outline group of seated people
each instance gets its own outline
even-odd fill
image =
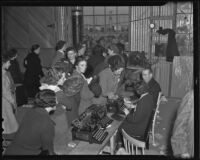
[[[124,84],[124,74],[127,62],[125,56],[116,44],[111,44],[107,49],[97,44],[93,49],[92,55],[88,56],[85,55],[86,47],[83,43],[78,52],[74,47],[66,47],[65,41],[58,41],[56,48],[56,55],[50,68],[47,73],[43,73],[38,55],[40,52],[40,46],[38,45],[33,46],[31,54],[27,56],[24,62],[27,68],[25,74],[26,84],[28,96],[35,97],[34,106],[24,117],[20,125],[17,124],[12,109],[13,95],[8,91],[9,83],[7,80],[6,69],[8,69],[11,58],[5,56],[3,59],[2,69],[3,79],[3,94],[2,99],[5,107],[9,108],[9,115],[3,112],[3,127],[6,132],[7,123],[12,123],[12,130],[4,133],[15,133],[14,140],[8,147],[5,152],[6,155],[14,155],[18,154],[23,155],[35,155],[48,153],[49,154],[55,154],[53,150],[53,140],[55,132],[54,123],[51,119],[49,114],[52,114],[56,109],[56,107],[62,107],[65,111],[68,125],[70,126],[72,121],[75,119],[89,107],[93,104],[98,104],[105,105],[108,99],[115,100],[122,96],[121,88]],[[151,68],[143,68],[141,74],[141,82],[137,89],[137,93],[140,97],[135,112],[131,111],[125,110],[127,117],[124,121],[119,129],[119,135],[122,128],[131,136],[143,136],[146,124],[147,124],[153,110],[156,106],[158,95],[161,90],[160,85],[154,80]],[[10,115],[13,116],[13,122],[10,122]],[[11,97],[11,99],[6,98]]]

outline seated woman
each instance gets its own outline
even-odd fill
[[[145,133],[145,131],[151,119],[151,117],[154,105],[154,100],[152,96],[148,93],[148,89],[147,85],[143,82],[140,82],[140,83],[136,88],[137,93],[140,95],[140,98],[137,104],[135,112],[132,110],[129,112],[126,108],[124,111],[127,116],[123,123],[121,125],[118,131],[119,131],[120,134],[118,135],[119,140],[122,140],[121,129],[124,129],[126,133],[130,135],[132,137],[143,137]]]
[[[99,78],[99,83],[102,89],[102,93],[100,97],[97,99],[95,101],[101,104],[106,104],[107,100],[107,98],[112,99],[116,99],[119,97],[116,95],[117,87],[118,89],[118,85],[120,78],[120,76],[124,68],[124,64],[122,60],[118,55],[113,55],[115,56],[110,57],[108,61],[109,67],[106,68],[98,74]]]
[[[6,149],[5,154],[6,155],[38,155],[44,153],[46,153],[50,155],[54,154],[53,144],[54,136],[54,122],[50,119],[50,115],[49,114],[53,112],[56,108],[56,96],[54,91],[49,90],[45,89],[45,90],[40,91],[36,96],[34,107],[29,110],[24,117],[21,123],[17,132],[14,140],[10,146]]]

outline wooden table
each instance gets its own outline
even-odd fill
[[[105,130],[109,133],[105,140],[104,140],[102,144],[98,144],[92,143],[94,144],[89,144],[89,142],[81,141],[77,141],[79,140],[73,141],[73,142],[77,144],[74,148],[68,147],[67,140],[67,136],[69,139],[69,133],[70,135],[71,140],[68,139],[68,142],[73,140],[72,139],[71,132],[65,133],[61,137],[60,141],[60,145],[54,146],[55,153],[61,155],[95,155],[99,154],[106,145],[106,144],[110,142],[111,154],[112,155],[114,154],[115,144],[115,142],[114,137],[117,130],[123,121],[124,120],[120,121],[114,120],[111,125],[112,126],[108,128]],[[111,117],[112,114],[108,114],[108,117]],[[65,135],[68,134],[68,136]],[[125,119],[125,116],[124,117]]]

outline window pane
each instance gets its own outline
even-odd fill
[[[107,28],[111,28],[110,29],[116,25],[116,15],[112,15],[114,16],[106,16],[106,24]]]
[[[128,14],[129,12],[129,7],[127,6],[128,7],[124,6],[122,7],[118,7],[118,14]]]
[[[177,34],[176,37],[177,44],[179,52],[181,56],[185,56],[190,54],[189,47],[189,42],[190,44],[189,38],[189,34]]]
[[[127,15],[119,15],[118,17],[118,21],[119,25],[128,25],[129,21],[129,16]]]
[[[104,7],[95,7],[95,14],[98,15],[104,15]]]
[[[93,15],[93,7],[83,7],[83,15]]]
[[[96,24],[95,22],[96,25],[100,25],[104,26],[105,23],[104,18],[105,20],[104,16],[95,16],[95,20]]]
[[[187,14],[177,14],[177,24],[176,22],[177,28],[177,33],[189,33],[193,32],[193,15]]]
[[[84,16],[84,34],[86,34],[90,31],[92,31],[93,27],[93,16]]]
[[[116,7],[114,6],[112,7],[106,7],[106,14],[116,14]]]
[[[192,11],[192,5],[194,5],[190,2],[178,2],[177,5],[177,13],[191,13]]]

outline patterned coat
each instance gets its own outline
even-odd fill
[[[11,82],[12,82],[9,78],[7,71],[6,72],[3,68],[2,71],[2,85],[3,89],[2,100],[2,115],[3,119],[2,126],[4,130],[3,132],[4,134],[8,134],[16,132],[18,128],[18,124],[16,120],[15,116],[13,112],[13,108],[17,107],[16,106],[15,98],[13,93],[12,92],[11,87],[12,89]]]
[[[178,109],[177,114],[177,118],[176,118],[173,130],[173,134],[171,139],[171,143],[174,155],[178,155],[182,154],[187,153],[192,157],[194,156],[194,91],[192,90],[186,94],[182,100],[180,107]]]

